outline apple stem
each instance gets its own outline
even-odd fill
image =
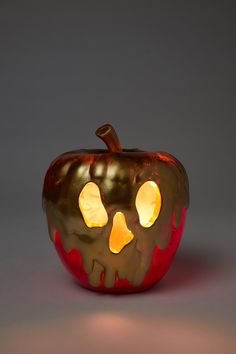
[[[119,140],[115,130],[110,124],[105,124],[97,129],[96,132],[95,132],[98,137],[102,139],[108,148],[109,151],[112,152],[121,152],[122,150],[122,148]]]

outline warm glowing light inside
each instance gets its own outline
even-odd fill
[[[107,224],[108,220],[108,216],[101,199],[101,196],[99,188],[96,184],[92,182],[88,182],[83,188],[80,194],[78,202],[82,214],[85,222],[88,227],[101,227]]]
[[[127,226],[125,217],[123,213],[121,212],[116,212],[113,219],[113,225],[109,240],[109,248],[112,253],[118,253],[122,250],[124,246],[128,244],[132,241],[134,237],[133,233],[129,230]]]
[[[140,188],[137,194],[135,203],[139,215],[139,219],[140,223],[142,226],[147,228],[153,225],[159,214],[161,207],[161,196],[159,188],[157,184],[153,181],[146,181]]]

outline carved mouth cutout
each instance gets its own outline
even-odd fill
[[[106,225],[108,221],[108,215],[101,198],[101,194],[98,186],[93,182],[88,182],[83,188],[78,198],[78,202],[85,224],[89,227],[102,227]],[[158,185],[153,181],[147,181],[142,184],[137,193],[135,204],[139,217],[140,225],[145,228],[148,228],[152,226],[158,217],[160,212],[162,200],[161,199],[161,194]],[[109,238],[109,248],[112,253],[116,254],[120,253],[122,249],[134,239],[134,235],[131,230],[128,229],[126,222],[125,215],[119,211],[114,216],[112,229]]]

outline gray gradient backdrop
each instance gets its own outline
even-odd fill
[[[235,170],[235,6],[234,1],[115,1],[0,1],[0,34],[1,38],[0,73],[0,155],[1,159],[0,190],[1,211],[0,324],[0,354],[149,353],[203,353],[226,354],[236,352],[236,347],[233,335],[236,329],[235,300]],[[191,192],[191,205],[183,239],[174,263],[168,274],[158,286],[143,294],[119,296],[99,295],[80,288],[71,279],[61,265],[49,240],[45,219],[41,209],[41,192],[44,174],[51,160],[64,151],[79,148],[102,148],[104,144],[93,135],[97,127],[109,121],[117,130],[124,147],[168,151],[181,160],[189,173]]]

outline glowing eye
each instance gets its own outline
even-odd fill
[[[139,219],[140,223],[143,227],[147,228],[153,225],[153,224],[157,218],[160,212],[161,206],[161,196],[159,188],[157,184],[153,181],[147,181],[142,185],[138,191],[135,204],[139,215]]]
[[[92,182],[88,182],[83,188],[79,196],[78,203],[85,222],[88,227],[101,227],[107,224],[108,220],[108,216],[103,204],[101,198],[100,190],[96,184]]]

